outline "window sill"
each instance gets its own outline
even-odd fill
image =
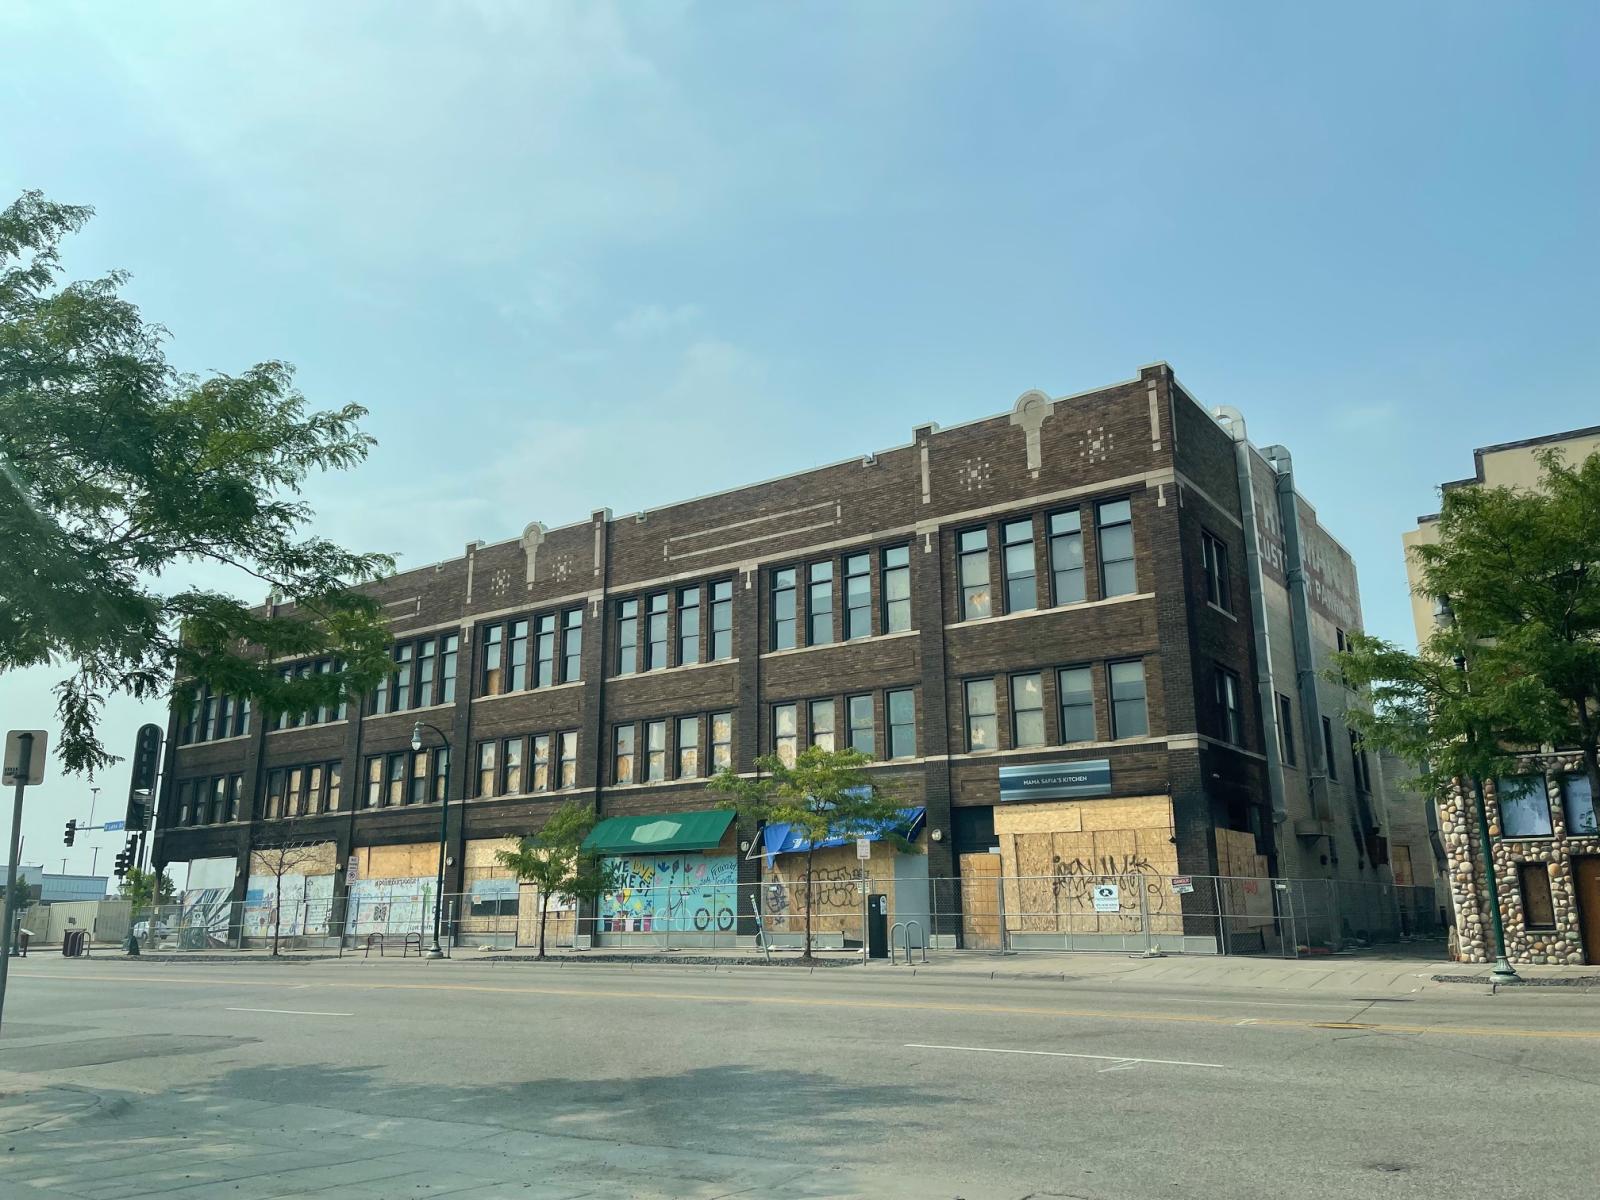
[[[321,722],[277,729],[270,729],[266,731],[266,736],[270,737],[275,735],[333,728],[348,723],[348,719],[335,719],[327,722]],[[196,743],[193,745],[210,745],[216,743]]]
[[[1232,621],[1237,622],[1238,618],[1233,612],[1216,604],[1209,600],[1206,602],[1208,610],[1209,609]]]
[[[486,702],[543,695],[553,692],[583,687],[583,680],[576,680],[542,687],[522,689],[490,695],[473,697],[471,703],[475,705]],[[441,707],[455,707],[453,704]]]
[[[605,680],[609,683],[642,678],[653,678],[683,672],[723,666],[739,662],[738,656],[699,663],[693,663],[641,671],[608,675]]]
[[[969,627],[979,627],[993,623],[1038,617],[1043,615],[1070,612],[1135,601],[1153,599],[1155,593],[1130,593],[1092,601],[1075,602],[1071,604],[1037,608],[945,623],[944,629],[951,630]]]
[[[571,787],[531,792],[511,793],[486,797],[482,796],[469,798],[460,802],[468,804],[482,804],[506,801],[542,801],[592,792],[592,788]]]
[[[223,738],[214,738],[207,740],[198,740],[179,744],[176,748],[179,753],[190,750],[246,740],[252,735],[248,731],[242,734],[233,735]],[[310,728],[322,727],[318,725]],[[305,725],[299,728],[307,728]]]
[[[908,630],[851,639],[763,652],[758,656],[763,660],[784,657],[811,652],[880,643],[885,641],[917,636],[918,629]]]
[[[712,776],[696,776],[634,783],[602,785],[602,793],[621,793],[662,788],[694,785],[705,786]]]
[[[417,714],[435,712],[455,708],[455,701],[444,703],[390,711],[383,713],[366,714],[362,717],[362,721],[381,720],[394,717],[413,717]]]

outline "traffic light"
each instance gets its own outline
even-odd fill
[[[135,861],[135,842],[130,838],[123,848],[114,858],[114,873],[118,879],[125,878]]]
[[[70,819],[66,824],[64,833],[63,844],[69,847],[74,845],[77,827],[77,823],[75,819]]]
[[[125,824],[128,830],[143,830],[147,824],[147,815],[154,796],[163,740],[161,728],[154,724],[145,724],[138,732],[133,757]]]

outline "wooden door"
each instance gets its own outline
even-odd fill
[[[1001,855],[988,853],[962,854],[959,859],[963,931],[963,947],[968,949],[1001,950],[1000,931],[999,889],[1002,868]]]
[[[1586,962],[1591,965],[1600,965],[1600,856],[1582,856],[1572,858],[1573,876],[1582,941]]]

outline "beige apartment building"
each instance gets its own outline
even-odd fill
[[[1485,782],[1490,837],[1509,960],[1523,963],[1600,964],[1600,835],[1596,805],[1578,753],[1555,749],[1523,758],[1515,775]],[[1487,920],[1488,897],[1470,784],[1439,800],[1438,815],[1462,961],[1491,962],[1495,952]],[[1540,474],[1539,453],[1553,448],[1574,464],[1600,451],[1600,425],[1577,430],[1483,447],[1474,451],[1474,475],[1442,484],[1441,490],[1481,486],[1537,487]],[[1436,626],[1435,599],[1418,593],[1419,566],[1413,549],[1438,540],[1437,513],[1420,517],[1416,528],[1402,535],[1418,644],[1429,638]]]

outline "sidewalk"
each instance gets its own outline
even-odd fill
[[[227,964],[381,963],[444,970],[469,965],[555,969],[657,968],[722,969],[853,969],[852,974],[972,981],[1035,980],[1097,985],[1210,990],[1255,990],[1403,995],[1430,987],[1491,985],[1486,965],[1451,962],[1429,952],[1436,947],[1419,944],[1296,959],[1244,956],[1173,955],[1155,958],[1112,952],[1031,951],[1003,954],[983,951],[929,951],[927,963],[879,960],[863,965],[858,952],[823,951],[809,964],[793,951],[773,951],[770,960],[747,949],[702,949],[667,952],[654,948],[551,951],[542,964],[532,949],[484,951],[459,947],[442,963],[395,955],[363,957],[360,951],[306,950],[287,952],[274,959],[268,950],[217,950],[176,953],[147,953],[134,960],[114,951],[97,951],[93,960],[192,965]],[[1600,967],[1518,966],[1522,986],[1600,987]]]

